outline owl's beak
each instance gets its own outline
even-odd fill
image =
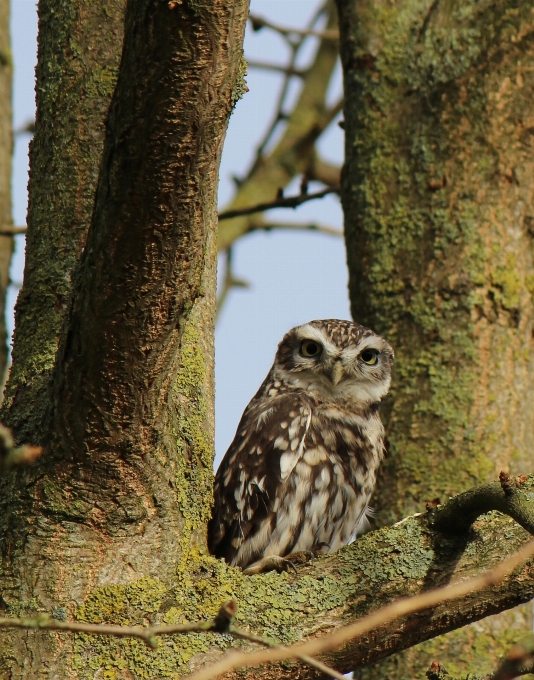
[[[344,376],[344,369],[342,364],[340,360],[334,362],[331,373],[331,380],[334,386],[335,386],[341,381]]]

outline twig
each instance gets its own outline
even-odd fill
[[[259,231],[284,230],[311,231],[337,237],[343,237],[343,231],[340,229],[315,223],[268,223],[263,223],[252,224],[248,233]]]
[[[40,446],[28,445],[24,445],[16,447],[10,430],[0,423],[0,476],[15,467],[28,465],[34,462],[42,453],[42,449]]]
[[[496,672],[490,676],[490,680],[509,680],[524,675],[534,673],[534,645],[531,641],[530,643],[525,643],[512,647]]]
[[[277,208],[295,208],[309,201],[319,199],[333,193],[339,193],[339,186],[332,188],[328,188],[312,194],[301,194],[289,197],[282,197],[267,203],[261,203],[253,206],[227,211],[219,214],[219,221],[230,219],[235,217],[242,216]]]
[[[231,247],[226,251],[225,272],[223,279],[221,291],[217,299],[217,308],[216,312],[218,316],[231,289],[234,288],[249,288],[250,284],[245,280],[235,277],[233,270],[233,251]]]
[[[234,637],[254,642],[269,648],[275,648],[280,647],[276,642],[234,627],[232,623],[237,612],[237,604],[234,599],[223,604],[215,618],[208,621],[184,624],[145,627],[139,626],[124,626],[75,622],[65,622],[56,620],[41,614],[31,618],[0,618],[0,628],[11,628],[53,630],[75,633],[94,634],[116,637],[132,637],[140,639],[152,648],[157,648],[157,636],[168,635],[185,634],[194,632],[201,633],[209,632],[230,634]],[[301,655],[297,658],[337,680],[345,680],[344,676],[325,664],[307,655]]]
[[[280,122],[285,118],[283,113],[286,99],[291,81],[290,71],[296,67],[296,62],[298,54],[305,40],[306,36],[300,36],[299,40],[295,41],[289,41],[289,47],[291,51],[285,75],[275,108],[275,112],[271,122],[265,134],[256,151],[256,157],[251,170],[249,176],[253,173],[254,169],[263,156],[264,152]],[[326,1],[317,11],[308,24],[308,28],[313,27],[320,17],[326,10],[328,4]]]
[[[28,231],[26,226],[4,226],[0,228],[0,236],[11,236],[19,234],[24,234]]]
[[[534,541],[530,541],[522,549],[493,569],[479,576],[420,594],[410,598],[400,600],[384,607],[352,624],[336,630],[329,634],[299,644],[250,653],[234,653],[226,655],[217,663],[206,667],[187,677],[191,680],[210,680],[234,669],[247,667],[293,659],[303,654],[314,656],[327,652],[384,625],[394,619],[429,608],[441,603],[461,597],[478,590],[498,584],[510,572],[534,554]]]
[[[346,680],[346,677],[320,661],[307,655],[299,655],[297,658],[308,665],[317,669],[323,673],[338,680]],[[263,645],[263,646],[271,648],[277,648],[281,646],[277,643],[269,639],[246,632],[231,626],[229,632],[236,637]]]
[[[302,29],[298,29],[290,27],[285,27],[274,23],[257,15],[250,14],[249,18],[252,24],[253,30],[256,31],[264,27],[268,28],[277,32],[284,37],[289,37],[293,36],[302,37],[312,36],[317,37],[323,40],[339,40],[339,31],[335,30],[324,30],[322,31],[308,28]]]
[[[251,60],[247,60],[247,64],[249,68],[254,68],[262,70],[268,70],[277,72],[285,74],[289,76],[304,77],[306,70],[296,68],[291,66],[287,66],[266,62]]]

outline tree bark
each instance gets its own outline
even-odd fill
[[[346,160],[342,189],[353,317],[384,335],[396,349],[396,367],[388,413],[389,458],[384,464],[373,503],[383,524],[420,509],[426,500],[441,499],[506,470],[515,474],[531,470],[534,368],[533,337],[534,263],[532,241],[534,177],[533,135],[534,123],[534,83],[526,74],[534,67],[534,12],[531,5],[514,1],[496,2],[412,1],[400,4],[370,0],[356,3],[338,0],[345,89]],[[429,647],[419,672],[436,656],[454,675],[466,670],[461,658],[473,659],[475,672],[489,670],[514,636],[508,635],[489,653],[457,638],[448,653],[442,644]],[[366,676],[416,677],[416,666],[398,659]],[[530,611],[514,613],[516,627],[524,631],[531,621]]]
[[[74,612],[78,620],[96,623],[146,624],[150,622],[171,624],[213,618],[224,600],[233,597],[239,602],[237,624],[257,634],[288,643],[319,634],[324,634],[400,598],[421,593],[433,587],[464,580],[494,566],[529,540],[529,534],[509,517],[493,512],[478,519],[468,533],[443,533],[433,512],[407,519],[395,525],[366,535],[336,554],[319,558],[298,569],[298,574],[270,574],[247,577],[221,560],[208,558],[179,575],[177,584],[169,588],[158,578],[145,578],[131,582],[93,588]],[[431,637],[530,599],[534,596],[533,561],[517,569],[502,582],[487,589],[386,624],[321,658],[343,673],[362,664],[372,662]],[[232,645],[243,646],[229,637],[214,637],[211,633],[162,638],[157,650],[150,650],[141,640],[79,635],[75,639],[69,677],[88,679],[109,677],[119,680],[179,677],[200,666],[214,662]],[[226,677],[286,679],[319,677],[316,670],[291,664],[241,671]],[[534,475],[516,492],[514,505],[528,515],[530,526],[534,523]],[[41,650],[54,639],[68,641],[68,635],[33,630],[27,637]],[[450,518],[446,505],[443,511],[444,520]],[[42,677],[50,677],[43,668]]]
[[[92,3],[81,0],[43,0],[39,5],[39,31],[36,97],[36,129],[30,148],[29,204],[28,208],[24,281],[16,304],[13,362],[2,412],[2,422],[12,428],[18,441],[38,443],[42,441],[50,395],[52,375],[63,319],[67,310],[75,266],[85,245],[92,213],[104,138],[105,122],[116,81],[122,46],[125,0],[108,0]]]
[[[174,581],[206,557],[205,526],[211,507],[213,444],[213,322],[215,295],[217,169],[229,115],[243,90],[242,42],[248,6],[246,0],[213,0],[192,3],[130,0],[126,12],[124,49],[108,121],[91,226],[87,239],[70,237],[81,256],[75,268],[76,248],[71,245],[72,300],[66,313],[54,312],[56,338],[48,344],[50,365],[37,367],[26,391],[14,377],[9,407],[10,423],[20,438],[43,442],[46,450],[37,465],[3,480],[1,532],[3,559],[0,572],[4,606],[13,611],[44,611],[73,617],[97,585],[122,588],[135,581],[140,589]],[[52,635],[41,645],[33,634],[16,634],[2,641],[2,669],[9,678],[78,678],[74,646]],[[32,196],[34,212],[45,211],[44,200],[55,205],[65,223],[69,218],[60,183],[47,197],[40,190]],[[40,144],[56,146],[61,140],[53,136],[61,121],[53,124],[48,107],[40,124],[52,135]],[[37,229],[36,240],[29,243],[31,268],[45,240]],[[36,277],[25,282],[29,304],[39,293]],[[67,179],[70,156],[57,159],[59,177]],[[19,305],[23,333],[28,333],[30,308]],[[52,289],[58,283],[49,281],[44,314],[51,313]],[[38,154],[33,160],[33,188],[42,169]],[[68,12],[52,19],[64,30],[71,18]],[[67,263],[62,252],[57,265],[51,260],[55,276]],[[44,410],[27,420],[35,398]],[[71,188],[91,179],[74,173]],[[28,355],[21,350],[17,360],[27,367]],[[38,89],[47,85],[40,70]]]
[[[10,13],[8,0],[3,0],[0,4],[0,224],[5,227],[12,227],[11,184],[12,155],[13,147],[12,122],[12,62],[9,23]],[[9,272],[14,246],[14,240],[12,236],[0,236],[0,388],[4,385],[8,361],[7,333],[5,307],[7,292],[10,281]]]

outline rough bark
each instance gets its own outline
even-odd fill
[[[205,523],[210,512],[213,450],[213,319],[215,299],[216,213],[217,170],[229,115],[242,92],[242,40],[248,6],[246,0],[222,0],[191,3],[131,0],[126,11],[124,49],[106,130],[105,143],[91,227],[74,275],[72,302],[56,329],[60,339],[52,382],[45,389],[43,372],[34,373],[33,389],[19,390],[9,406],[18,435],[43,442],[46,450],[36,466],[4,479],[2,493],[2,560],[0,575],[4,605],[13,611],[42,610],[74,616],[96,586],[112,584],[120,590],[135,580],[140,591],[154,583],[175,583],[178,574],[195,566],[205,552]],[[3,638],[0,667],[7,678],[78,678],[74,647],[51,635],[41,645],[32,633]],[[38,385],[47,407],[31,421],[26,420]],[[34,211],[45,210],[43,192],[33,194]],[[34,258],[44,240],[28,243]],[[65,179],[69,157],[57,161]],[[39,156],[32,170],[35,182],[41,169]],[[63,196],[60,185],[47,201]],[[19,315],[31,314],[28,307],[19,306]],[[59,143],[56,138],[43,141],[44,146]],[[18,356],[24,367],[28,356]]]
[[[353,317],[386,336],[396,350],[396,372],[389,408],[390,457],[384,465],[373,504],[380,510],[380,522],[388,523],[422,507],[425,502],[467,489],[476,480],[490,480],[502,469],[518,474],[529,470],[533,440],[533,318],[534,264],[532,240],[534,178],[534,83],[528,75],[534,65],[534,11],[530,3],[504,2],[409,1],[404,3],[338,0],[345,89],[346,162],[342,189]],[[513,636],[509,635],[490,653],[457,638],[448,652],[440,645],[429,648],[421,670],[437,657],[454,675],[464,670],[461,659],[473,659],[478,673],[484,660],[492,670],[492,653],[498,657]],[[417,674],[410,662],[394,661],[371,674],[412,678]],[[532,614],[524,611],[513,614],[524,630]]]
[[[105,121],[116,81],[122,46],[125,0],[108,0],[92,3],[81,0],[43,0],[39,5],[39,34],[36,97],[36,127],[30,150],[29,204],[28,209],[24,282],[16,305],[13,364],[3,406],[2,421],[12,428],[18,440],[36,443],[41,441],[49,398],[53,368],[63,319],[67,310],[75,265],[85,244],[92,213],[104,138]]]
[[[0,225],[8,227],[12,226],[11,193],[11,173],[13,140],[12,133],[12,61],[9,28],[9,0],[3,0],[0,4]],[[0,387],[2,387],[5,379],[8,359],[7,334],[5,316],[5,305],[8,286],[10,281],[9,272],[14,243],[13,236],[0,236]]]
[[[152,578],[94,588],[74,612],[77,619],[82,621],[136,624],[151,622],[168,624],[212,618],[224,600],[233,597],[239,602],[238,625],[258,634],[284,642],[292,642],[337,628],[402,597],[416,594],[433,587],[466,579],[494,566],[529,540],[529,535],[509,517],[493,512],[477,520],[468,533],[458,534],[443,533],[435,530],[436,513],[409,518],[393,526],[368,534],[334,555],[317,559],[298,569],[298,574],[268,574],[245,578],[240,571],[212,558],[207,558],[180,578],[174,587],[168,588],[160,579]],[[330,665],[343,672],[376,660],[428,638],[528,600],[534,596],[533,562],[523,565],[499,585],[388,624],[324,657]],[[243,646],[229,637],[215,637],[210,634],[194,634],[163,639],[156,650],[151,650],[138,640],[76,635],[72,660],[73,676],[82,680],[108,677],[117,679],[182,677],[189,670],[214,661],[231,645]],[[237,678],[317,678],[317,671],[300,666],[278,665],[236,673]],[[514,504],[528,514],[531,528],[534,516],[534,476],[516,492]],[[43,646],[54,636],[44,631],[30,633]],[[54,635],[66,641],[65,633]]]

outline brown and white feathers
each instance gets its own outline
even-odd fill
[[[208,544],[213,554],[252,573],[262,570],[269,563],[269,558],[283,557],[299,551],[334,552],[354,538],[365,523],[365,515],[375,483],[377,468],[384,455],[384,431],[378,412],[380,401],[388,393],[394,352],[386,341],[369,329],[349,321],[318,320],[291,329],[280,343],[270,372],[243,414],[234,439],[219,468],[215,480],[213,516],[208,528]]]

